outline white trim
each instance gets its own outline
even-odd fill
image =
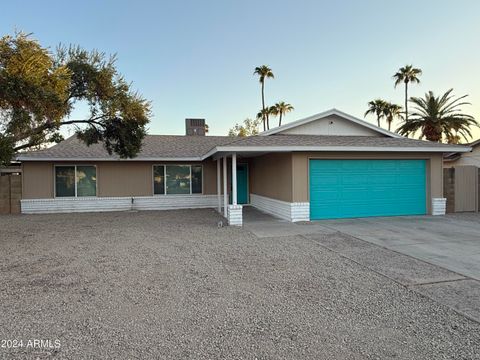
[[[468,152],[472,149],[469,147],[451,147],[447,146],[443,147],[431,147],[427,146],[423,147],[392,147],[370,146],[230,146],[220,146],[213,149],[204,156],[208,157],[217,152],[267,152],[288,152],[311,151],[336,152],[422,152],[437,152],[441,153],[452,152]]]
[[[218,211],[221,215],[222,200],[221,202],[221,158],[217,159],[217,167],[216,165],[217,171],[217,188],[218,206]]]
[[[163,162],[161,161],[170,162],[180,161],[183,162],[189,162],[202,161],[205,157],[190,157],[180,158],[182,157],[172,158],[157,157],[147,158],[138,158],[140,157],[126,159],[120,158],[78,158],[58,157],[60,158],[48,157],[43,158],[41,157],[31,157],[19,155],[15,159],[18,161],[81,161],[91,161],[89,162],[105,161],[112,162],[110,161],[121,162],[134,162],[138,161],[155,162]]]
[[[226,219],[228,215],[227,212],[228,200],[227,187],[227,183],[228,179],[227,174],[227,158],[225,155],[223,158],[223,184],[224,204],[224,216]]]
[[[301,221],[310,221],[310,206],[308,202],[296,202],[292,203],[279,200],[255,194],[250,194],[250,204],[255,207],[262,211],[270,214],[280,218],[286,220],[294,222]]]
[[[403,138],[403,136],[389,131],[379,127],[375,125],[333,108],[329,110],[301,119],[285,124],[279,127],[274,128],[263,132],[258,135],[265,136],[275,134],[279,132],[315,121],[332,115],[336,115],[342,118],[375,131],[379,133],[390,137],[397,138]]]
[[[232,167],[231,165],[232,171],[232,175],[231,179],[232,187],[232,205],[237,205],[237,158],[236,153],[233,153],[232,156]]]
[[[93,197],[34,199],[21,199],[21,211],[25,214],[62,213],[91,212],[119,211],[136,210],[166,210],[179,209],[202,208],[215,208],[217,203],[217,195],[207,195],[196,194],[192,195],[177,195],[155,196],[127,197]]]

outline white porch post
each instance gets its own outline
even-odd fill
[[[236,153],[233,153],[232,156],[232,205],[237,205],[237,158]]]
[[[232,157],[232,169],[231,173],[232,191],[232,204],[228,206],[227,218],[229,225],[242,226],[243,222],[243,209],[242,205],[238,205],[237,192],[237,154],[233,152]]]
[[[221,158],[218,158],[217,161],[217,188],[218,206],[218,211],[221,215]]]
[[[227,214],[228,209],[228,205],[227,188],[227,157],[226,154],[223,158],[223,183],[224,203],[224,215],[227,219],[228,216],[228,212]]]

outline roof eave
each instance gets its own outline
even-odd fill
[[[38,158],[30,157],[23,157],[21,156],[16,158],[17,161],[106,161],[125,162],[148,161],[202,161],[205,157],[182,157],[170,158],[166,157],[146,158],[132,158],[128,159],[114,158],[76,158],[60,157],[62,158],[54,157],[43,157],[45,158],[37,157]]]
[[[235,146],[219,146],[207,153],[203,158],[207,158],[219,152],[288,152],[309,151],[332,152],[411,152],[409,153],[417,152],[434,153],[463,152],[469,152],[471,148],[467,147],[458,148],[446,147],[437,147],[433,146],[429,147],[379,147],[357,146]]]

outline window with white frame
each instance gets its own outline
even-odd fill
[[[154,195],[175,194],[202,194],[202,180],[203,172],[202,165],[156,165],[153,167]]]
[[[96,167],[91,165],[65,165],[57,166],[55,168],[55,197],[79,197],[96,196]]]

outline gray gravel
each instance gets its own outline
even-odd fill
[[[244,229],[231,227],[217,228],[218,217],[212,209],[184,211],[58,215],[0,216],[0,339],[59,339],[61,343],[59,350],[19,349],[0,349],[0,358],[37,358],[100,359],[149,358],[183,359],[188,358],[257,359],[322,359],[480,359],[480,325],[435,302],[324,248],[317,241],[298,236],[259,239]]]

